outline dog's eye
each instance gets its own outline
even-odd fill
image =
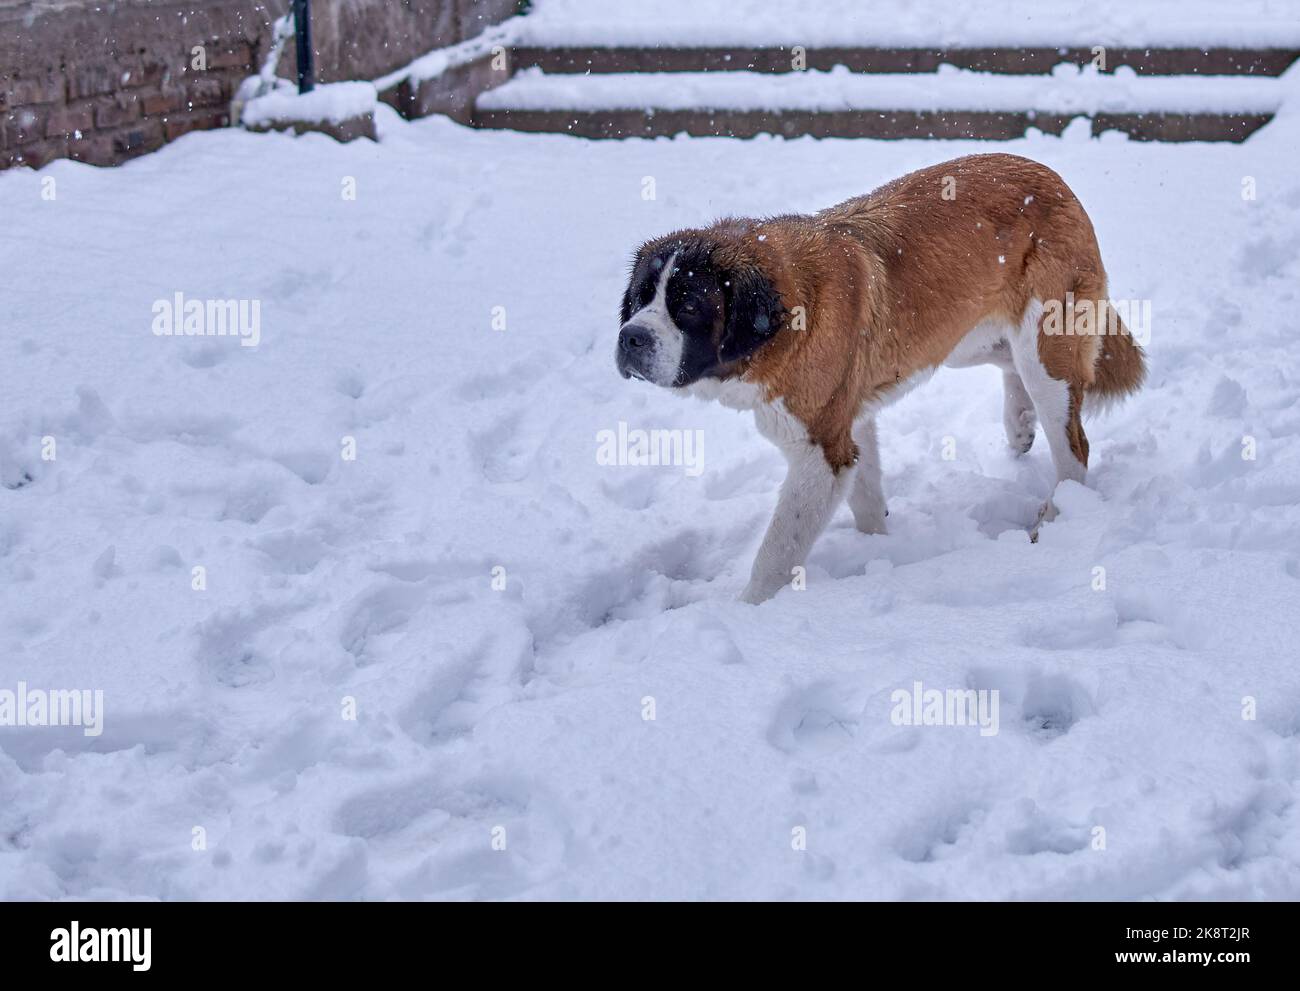
[[[691,315],[698,313],[698,305],[692,302],[687,302],[681,305],[680,310],[681,313]]]

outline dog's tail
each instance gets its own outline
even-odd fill
[[[1106,411],[1140,388],[1146,377],[1145,353],[1136,341],[1113,305],[1107,299],[1105,303],[1107,320],[1102,323],[1101,345],[1096,359],[1093,382],[1086,387],[1084,410],[1091,415]]]

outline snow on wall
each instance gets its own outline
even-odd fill
[[[355,81],[320,85],[307,94],[299,94],[295,87],[280,87],[262,96],[253,99],[244,104],[241,120],[246,126],[286,121],[329,122],[337,123],[370,114],[374,111],[377,101],[377,90],[374,83]]]

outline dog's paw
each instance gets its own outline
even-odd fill
[[[1037,543],[1039,535],[1040,526],[1044,523],[1051,522],[1056,519],[1058,515],[1058,511],[1053,502],[1049,499],[1040,510],[1037,520],[1029,532],[1031,543]]]
[[[882,535],[886,533],[886,518],[889,514],[883,495],[865,487],[859,486],[850,491],[848,501],[857,529],[864,534]]]
[[[1008,414],[1004,419],[1004,424],[1008,444],[1016,454],[1023,455],[1030,450],[1034,442],[1037,420],[1035,412],[1032,408],[1026,408]]]
[[[870,535],[884,535],[888,532],[885,519],[888,515],[887,509],[882,511],[860,514],[854,514],[856,528],[862,533]]]
[[[771,587],[769,583],[762,583],[751,580],[737,598],[737,601],[753,605],[757,605],[770,599],[778,592],[783,585]]]

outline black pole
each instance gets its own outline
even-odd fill
[[[308,93],[314,89],[314,56],[311,42],[310,21],[310,0],[293,0],[293,10],[295,22],[297,77],[300,94]]]

